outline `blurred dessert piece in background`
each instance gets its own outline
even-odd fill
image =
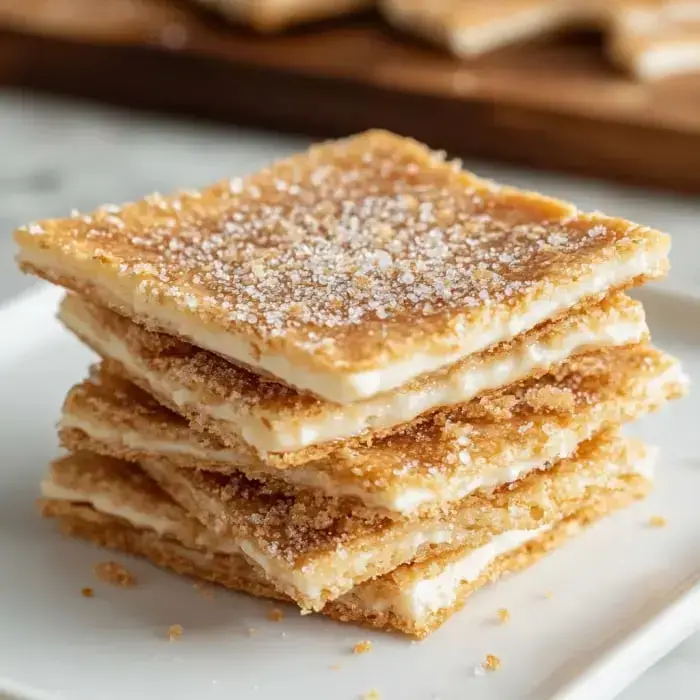
[[[184,24],[187,14],[178,4],[167,0],[102,0],[98,2],[90,0],[0,0],[0,24],[4,27],[23,32],[36,33],[76,40],[93,40],[117,42],[159,40],[167,44],[171,35],[185,32]]]
[[[215,11],[228,19],[246,24],[261,33],[274,33],[295,25],[311,21],[321,20],[344,15],[362,9],[368,8],[374,4],[373,0],[193,0],[199,4]]]
[[[590,0],[505,0],[497,3],[480,0],[381,0],[380,6],[386,19],[394,25],[445,47],[454,55],[464,58],[474,57],[514,43],[573,28],[598,29],[605,33],[607,51],[614,62],[640,79],[653,79],[700,70],[700,3],[696,0]]]

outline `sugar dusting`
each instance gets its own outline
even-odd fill
[[[362,324],[379,336],[416,318],[450,318],[457,326],[465,320],[454,314],[501,304],[513,304],[537,284],[547,282],[549,271],[571,263],[571,253],[596,249],[627,234],[598,220],[577,216],[570,206],[485,183],[416,143],[379,132],[370,133],[313,149],[250,177],[219,184],[201,192],[183,192],[169,199],[155,194],[134,205],[104,207],[86,218],[78,215],[64,223],[73,239],[88,242],[94,257],[115,267],[120,275],[138,278],[141,295],[172,299],[185,311],[216,319],[265,340],[293,335],[297,344],[331,354],[333,344]]]

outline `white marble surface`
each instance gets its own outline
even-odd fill
[[[79,103],[25,96],[17,92],[0,92],[0,302],[33,283],[15,270],[11,232],[15,226],[39,218],[64,215],[72,208],[87,210],[99,204],[135,199],[151,191],[165,192],[180,187],[194,187],[219,178],[248,172],[273,159],[304,146],[305,140],[285,136],[101,109]],[[700,296],[700,197],[677,197],[600,183],[468,161],[467,166],[484,175],[573,200],[584,209],[598,209],[661,228],[674,234],[673,273],[666,285]],[[700,633],[658,663],[622,695],[620,700],[693,700],[700,697]]]

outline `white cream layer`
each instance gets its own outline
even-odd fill
[[[542,527],[530,530],[511,530],[494,537],[489,543],[479,548],[468,551],[463,557],[456,559],[447,565],[435,577],[415,577],[409,585],[390,595],[370,582],[352,592],[352,600],[358,600],[369,609],[379,612],[393,611],[401,617],[413,620],[419,623],[440,610],[450,608],[457,602],[461,586],[466,583],[474,581],[499,557],[520,547],[552,529],[557,523],[551,523]],[[639,461],[630,467],[627,473],[638,474],[651,481],[659,450],[648,446]],[[599,473],[612,474],[621,472],[618,464],[602,465]],[[597,481],[595,476],[589,479],[581,478],[579,487],[593,486]]]
[[[549,530],[554,524],[549,524],[537,529],[507,531],[495,537],[486,545],[469,551],[446,566],[435,576],[416,577],[409,585],[392,594],[369,582],[349,593],[353,602],[359,602],[369,609],[381,612],[392,610],[403,617],[419,622],[431,614],[455,604],[461,585],[466,582],[476,580],[485,569],[502,554],[514,550]],[[291,571],[260,551],[258,547],[249,541],[230,542],[204,532],[197,544],[215,553],[233,554],[243,552],[261,567],[272,582],[285,584],[303,592],[305,596],[318,601],[317,610],[321,608],[323,587],[310,582],[312,570]],[[135,509],[114,503],[108,495],[79,492],[59,486],[46,479],[42,484],[42,495],[46,498],[75,502],[88,503],[100,512],[122,518],[135,527],[151,529],[162,535],[170,535],[176,538],[182,528],[177,522],[143,513]],[[405,561],[410,561],[409,551],[417,552],[424,544],[458,543],[455,529],[443,525],[408,534],[395,544]],[[332,582],[340,588],[350,589],[353,575],[359,577],[375,553],[369,551],[355,556],[343,579],[338,577]],[[651,480],[658,451],[648,447],[637,463],[629,467],[627,473],[637,473]],[[601,465],[598,475],[620,473],[620,464]],[[340,549],[335,556],[342,561],[349,556]]]
[[[261,568],[273,584],[287,592],[301,593],[315,610],[320,610],[325,602],[324,591],[327,585],[345,591],[351,589],[356,578],[363,576],[376,552],[369,551],[351,555],[345,550],[340,548],[335,552],[336,564],[332,573],[315,578],[313,566],[306,566],[299,570],[287,565],[283,560],[266,555],[252,540],[240,539],[224,539],[204,530],[197,538],[196,545],[214,552],[229,554],[242,553]],[[65,488],[48,479],[42,482],[41,490],[43,498],[90,504],[95,510],[104,514],[121,518],[137,528],[153,530],[161,536],[177,537],[182,534],[182,524],[165,517],[142,513],[134,508],[115,503],[109,494],[90,493]],[[447,544],[455,538],[454,528],[445,524],[436,524],[431,527],[423,526],[420,531],[412,530],[396,540],[394,549],[404,562],[410,560],[420,548],[428,544]]]
[[[263,351],[259,354],[247,339],[240,335],[207,328],[195,314],[174,307],[174,302],[166,299],[156,299],[145,289],[128,287],[117,277],[110,286],[110,293],[138,316],[149,318],[168,331],[190,340],[196,345],[275,376],[289,384],[311,392],[330,401],[341,403],[356,402],[403,385],[412,379],[450,365],[467,356],[507,340],[572,307],[586,297],[597,295],[655,269],[666,257],[665,251],[641,251],[624,261],[616,257],[593,268],[591,272],[553,294],[549,293],[532,301],[526,313],[481,326],[471,327],[458,319],[454,326],[454,334],[459,339],[457,347],[448,352],[415,353],[375,370],[351,373],[314,369],[302,362],[294,362],[284,355]],[[24,249],[21,259],[42,268],[53,269],[56,264],[55,256],[46,252]],[[87,271],[75,264],[63,261],[62,274],[83,278]],[[279,449],[296,449],[288,446]]]
[[[550,341],[522,343],[506,356],[487,357],[476,369],[467,362],[427,385],[388,393],[349,405],[328,404],[316,413],[305,418],[292,415],[287,419],[277,414],[258,410],[253,413],[231,403],[212,404],[202,402],[199,393],[152,372],[118,338],[99,329],[82,313],[72,313],[64,307],[60,317],[68,327],[91,342],[100,353],[118,361],[134,376],[143,378],[155,393],[169,398],[183,413],[194,412],[231,424],[231,432],[240,436],[260,453],[296,451],[308,446],[351,437],[368,429],[381,430],[405,423],[434,408],[467,402],[482,392],[499,388],[522,379],[537,370],[542,370],[563,362],[574,353],[584,348],[622,345],[640,341],[648,331],[644,320],[598,322],[595,328],[580,328],[565,335],[557,335]]]
[[[472,551],[460,559],[450,564],[437,576],[412,582],[410,586],[400,591],[397,595],[384,598],[373,596],[370,604],[372,609],[379,610],[393,609],[404,617],[418,620],[430,613],[453,603],[462,582],[475,579],[496,558],[505,552],[518,547],[528,540],[533,539],[548,528],[541,528],[537,530],[507,532],[493,539],[488,545]],[[165,517],[143,513],[131,507],[116,504],[105,494],[87,493],[66,488],[47,480],[42,483],[42,494],[45,498],[80,503],[87,503],[99,512],[125,520],[135,528],[152,530],[161,536],[177,537],[182,531],[182,525]],[[221,538],[211,535],[196,543],[216,553],[229,554],[241,553],[239,549],[226,544]],[[270,563],[266,557],[261,559],[258,552],[244,545],[243,552],[259,564],[272,580],[277,572],[270,568]],[[418,535],[414,544],[419,545],[428,542],[440,541],[440,537],[427,537]],[[364,602],[364,595],[359,596]]]
[[[413,620],[419,623],[438,611],[451,608],[457,601],[460,589],[465,583],[476,581],[487,568],[503,554],[514,551],[551,529],[553,524],[530,530],[512,530],[493,537],[489,543],[481,547],[471,550],[443,567],[438,575],[430,577],[417,577],[408,584],[391,595],[376,589],[371,583],[352,593],[353,599],[359,599],[367,608],[379,612],[391,611],[403,619]]]
[[[80,491],[64,487],[55,483],[50,478],[44,480],[41,485],[41,494],[46,499],[88,504],[102,514],[120,518],[136,528],[152,530],[160,536],[170,536],[176,538],[182,534],[182,524],[164,516],[145,513],[132,507],[116,503],[109,494],[104,494]],[[231,554],[240,552],[239,547],[232,543],[228,543],[202,529],[197,536],[195,544],[200,547],[210,550],[215,549],[223,553]]]
[[[447,478],[435,478],[429,487],[421,488],[402,485],[400,479],[389,488],[378,491],[370,491],[363,487],[362,478],[352,481],[334,479],[332,473],[304,467],[282,470],[268,470],[265,474],[298,486],[320,489],[330,497],[358,497],[367,507],[387,510],[407,516],[412,514],[428,503],[453,501],[462,499],[478,489],[494,487],[514,481],[533,469],[542,467],[545,463],[571,455],[582,438],[577,430],[559,430],[549,437],[547,444],[536,459],[516,459],[506,467],[492,468],[480,476],[453,473]],[[61,427],[80,429],[94,439],[108,444],[120,444],[129,449],[149,455],[176,456],[235,466],[240,464],[234,451],[205,448],[192,441],[174,441],[152,440],[136,431],[121,431],[64,413],[61,422]],[[459,455],[466,465],[469,460],[468,449],[464,448]],[[600,427],[592,424],[590,429],[582,439],[589,437]]]

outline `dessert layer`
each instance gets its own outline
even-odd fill
[[[433,631],[462,606],[469,595],[491,581],[530,565],[586,525],[644,495],[650,484],[642,478],[631,481],[627,490],[603,493],[589,502],[573,515],[547,527],[503,533],[478,549],[461,548],[443,556],[436,556],[421,564],[407,565],[390,574],[358,586],[349,593],[324,607],[323,614],[344,621],[351,621],[402,632],[421,638]],[[58,519],[64,532],[111,548],[146,557],[157,565],[255,595],[286,600],[265,578],[261,570],[239,554],[222,549],[222,542],[212,542],[203,547],[202,543],[188,538],[188,517],[182,508],[177,516],[171,512],[169,525],[164,533],[162,513],[156,527],[150,526],[152,511],[141,502],[142,513],[132,506],[131,512],[140,514],[136,517],[124,517],[123,503],[113,512],[104,496],[95,506],[96,494],[51,487],[47,480],[44,489],[47,495],[42,502],[43,515]],[[117,478],[110,490],[119,489]]]
[[[89,451],[135,462],[155,457],[168,460],[173,469],[184,468],[230,473],[238,471],[278,491],[315,490],[332,499],[345,499],[355,518],[368,516],[362,509],[381,510],[392,517],[415,517],[441,508],[478,490],[497,487],[572,454],[579,443],[605,429],[638,418],[684,393],[687,383],[676,360],[650,346],[639,345],[593,351],[570,359],[554,372],[516,384],[467,404],[448,414],[445,421],[432,421],[364,446],[340,450],[326,458],[283,471],[225,446],[211,435],[193,430],[183,418],[163,407],[131,383],[100,368],[94,368],[89,379],[72,388],[65,402],[59,431],[62,444],[72,451]]]
[[[104,207],[90,214],[40,222],[16,231],[20,266],[119,312],[333,402],[350,403],[393,389],[523,333],[581,303],[666,272],[669,241],[666,235],[624,220],[579,212],[570,204],[481,180],[418,143],[379,130],[316,147],[242,180],[227,181],[198,192],[183,192],[167,198],[156,195],[122,207]]]
[[[568,316],[536,328],[512,341],[471,357],[447,369],[411,383],[401,389],[349,405],[329,403],[269,381],[234,366],[218,356],[168,336],[149,331],[119,315],[71,294],[63,302],[59,317],[66,326],[100,354],[117,365],[117,369],[168,406],[188,418],[193,424],[216,434],[228,446],[241,451],[247,449],[274,466],[301,464],[326,455],[341,446],[351,437],[366,442],[434,412],[471,400],[480,393],[500,388],[534,374],[544,372],[575,354],[593,347],[615,346],[638,342],[648,334],[641,305],[622,294],[615,294],[590,307],[580,308]]]
[[[384,574],[405,563],[424,560],[433,554],[460,546],[478,547],[507,530],[520,530],[543,526],[574,512],[583,499],[591,497],[600,489],[623,488],[630,473],[649,464],[652,458],[641,445],[607,434],[582,444],[573,458],[561,461],[549,470],[530,473],[519,481],[492,491],[476,492],[439,513],[412,520],[401,521],[380,515],[365,519],[353,518],[353,508],[304,492],[289,497],[239,475],[223,475],[183,469],[174,471],[169,463],[146,459],[140,464],[165,492],[212,531],[236,544],[247,557],[259,565],[275,586],[306,609],[317,610],[358,584]]]

